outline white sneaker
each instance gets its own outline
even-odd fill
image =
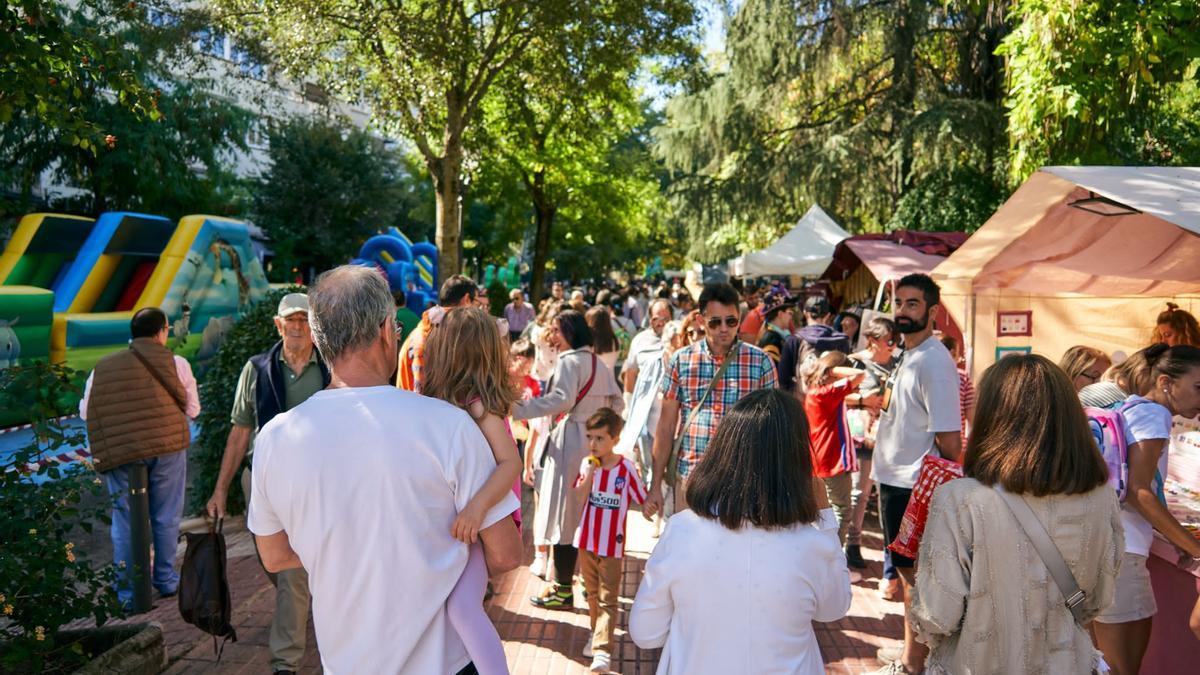
[[[593,657],[593,637],[589,637],[588,640],[583,649],[582,654],[584,657],[589,658]]]
[[[590,668],[590,672],[606,673],[610,671],[611,667],[611,660],[610,655],[606,652],[600,651],[595,653]]]
[[[533,562],[529,567],[530,571],[533,575],[542,579],[546,579],[547,563],[547,557],[542,554],[536,554]]]
[[[863,580],[863,575],[859,572],[855,570],[849,570],[850,584],[857,584]]]

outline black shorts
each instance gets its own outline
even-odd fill
[[[885,547],[893,541],[899,532],[902,520],[912,494],[912,489],[879,484],[880,507],[879,512]],[[891,551],[891,558],[893,565],[898,568],[914,568],[915,560]]]

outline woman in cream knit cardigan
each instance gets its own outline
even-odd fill
[[[1085,596],[1082,615],[1085,625],[1112,601],[1124,540],[1115,491],[1107,485],[1107,471],[1095,445],[1074,389],[1064,372],[1042,356],[1009,356],[988,369],[980,383],[976,425],[964,457],[965,478],[945,483],[935,491],[920,551],[919,567],[909,619],[919,639],[932,649],[925,666],[928,674],[1030,673],[1089,674],[1099,665],[1100,657],[1084,627],[1077,624],[1057,585],[996,487],[1024,499],[1056,545]]]

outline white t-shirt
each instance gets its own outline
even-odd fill
[[[961,431],[961,420],[958,371],[952,357],[940,340],[930,337],[915,348],[904,352],[889,384],[892,388],[889,407],[880,415],[871,475],[877,482],[896,487],[911,488],[915,485],[924,455],[934,450],[936,432]]]
[[[747,525],[735,531],[686,509],[672,517],[648,561],[629,618],[629,635],[643,649],[663,647],[657,673],[786,673],[817,675],[825,672],[812,621],[836,621],[844,616],[852,603],[849,571],[837,537],[837,521],[832,509],[824,509],[817,522],[772,531]]]
[[[285,531],[309,576],[315,630],[325,672],[337,675],[352,673],[455,673],[470,662],[463,644],[447,619],[444,603],[466,566],[469,547],[450,536],[452,522],[495,469],[495,459],[482,433],[467,413],[447,403],[388,386],[322,390],[292,410],[279,414],[262,429],[256,441],[248,527],[257,536]],[[483,529],[514,512],[520,505],[510,492],[484,517]]]
[[[1128,445],[1144,441],[1170,439],[1174,419],[1166,407],[1139,396],[1130,396],[1124,405],[1137,404],[1122,411],[1126,422],[1126,440]],[[1127,502],[1122,504],[1121,519],[1125,532],[1126,552],[1148,557],[1153,538],[1153,526]],[[1163,483],[1168,471],[1169,443],[1165,443],[1158,461],[1157,470],[1152,486],[1153,491],[1165,502]]]

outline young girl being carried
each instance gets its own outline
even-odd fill
[[[497,467],[480,491],[472,498],[453,524],[452,535],[470,546],[469,563],[447,601],[448,617],[462,640],[478,672],[484,675],[508,672],[503,648],[496,629],[482,607],[488,574],[478,534],[484,515],[511,490],[520,497],[519,480],[522,463],[507,423],[510,405],[521,397],[510,376],[508,348],[493,318],[480,309],[465,308],[448,311],[426,342],[422,394],[441,399],[465,409],[480,427],[496,459]],[[520,526],[520,511],[512,515]]]

